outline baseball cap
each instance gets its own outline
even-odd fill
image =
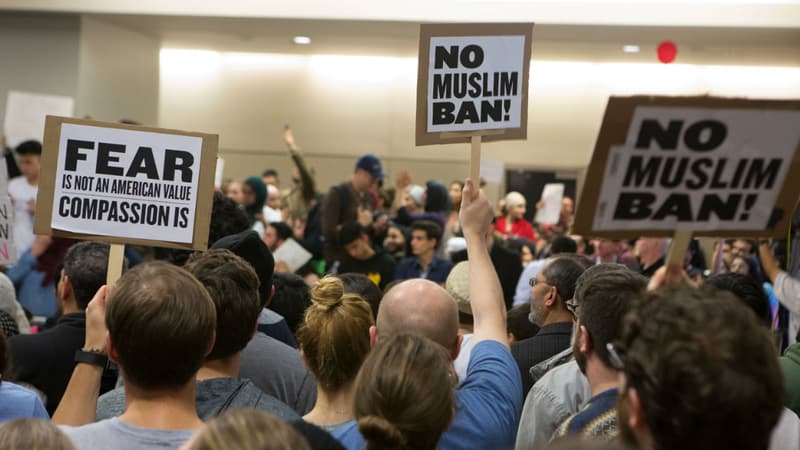
[[[367,154],[360,157],[357,162],[356,169],[361,169],[366,171],[374,177],[376,181],[383,179],[384,175],[382,168],[380,159],[376,156],[371,154]]]

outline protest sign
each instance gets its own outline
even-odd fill
[[[48,116],[43,147],[41,175],[34,229],[36,233],[121,243],[162,246],[201,250],[207,247],[218,136],[198,133],[159,129]]]
[[[483,134],[484,140],[525,139],[527,130],[527,105],[532,29],[534,24],[431,24],[421,26],[419,56],[416,126],[416,145],[425,145],[469,141],[469,135],[451,135],[453,133]]]
[[[542,224],[555,224],[559,222],[565,186],[563,183],[549,183],[544,186],[541,197],[542,207],[537,210],[535,218],[535,222]]]
[[[10,266],[15,264],[17,260],[16,249],[14,242],[13,228],[14,220],[14,209],[7,191],[8,177],[6,164],[0,161],[0,266]]]
[[[46,115],[72,116],[74,111],[74,99],[70,97],[11,91],[7,95],[3,132],[6,136],[8,146],[14,148],[23,141],[30,140],[42,141]]]
[[[678,231],[704,236],[733,237],[780,236],[787,230],[800,190],[800,163],[797,159],[800,146],[800,101],[726,99],[703,97],[630,97],[610,99],[585,182],[575,222],[575,233],[601,237],[626,238],[641,236],[674,236]]]

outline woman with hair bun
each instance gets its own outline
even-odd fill
[[[349,442],[342,441],[347,449],[365,448],[369,450],[435,450],[441,435],[449,426],[455,411],[453,387],[456,378],[452,371],[449,356],[443,347],[427,338],[417,335],[401,334],[381,343],[366,359],[357,377],[354,403],[355,421],[344,428],[351,428],[357,426],[360,436],[348,432]]]
[[[343,282],[338,278],[329,276],[322,279],[311,291],[312,305],[306,310],[304,322],[298,332],[298,339],[304,361],[317,378],[317,398],[313,409],[302,418],[330,432],[353,420],[353,391],[354,381],[363,362],[370,350],[370,327],[374,324],[370,305],[359,294],[345,293]]]

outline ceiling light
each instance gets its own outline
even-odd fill
[[[294,44],[301,45],[307,45],[311,43],[311,38],[306,36],[295,36],[293,39]]]
[[[640,52],[640,47],[637,45],[624,45],[622,50],[626,53],[636,53]]]

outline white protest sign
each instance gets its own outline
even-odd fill
[[[6,194],[0,194],[0,266],[12,266],[17,262],[16,247],[14,244],[14,235],[13,231],[14,217],[14,208],[11,203],[10,197]]]
[[[527,91],[530,56],[532,24],[433,24],[421,26],[417,119],[417,145],[438,143],[449,138],[434,134],[505,130],[494,134],[486,133],[487,140],[498,139],[525,139],[527,129]]]
[[[197,243],[198,234],[204,227],[207,237],[216,153],[216,136],[193,133],[49,117],[42,163],[42,183],[40,187],[36,218],[37,233],[51,229],[88,237],[100,236],[113,237],[122,242],[150,241],[183,244],[184,248],[206,247],[207,242]]]
[[[564,183],[549,183],[544,186],[541,198],[544,206],[536,211],[535,222],[542,224],[555,224],[559,222],[562,202],[565,188]]]
[[[427,132],[455,132],[519,127],[521,122],[522,94],[521,83],[524,64],[525,36],[489,36],[437,37],[431,38],[430,45],[428,85],[428,111]]]
[[[46,115],[72,116],[74,112],[74,99],[70,97],[31,93],[14,91],[10,91],[7,97],[3,131],[6,136],[8,146],[14,148],[23,141],[32,140],[42,141]]]
[[[274,252],[273,256],[275,261],[282,261],[286,263],[289,268],[290,272],[295,272],[309,261],[311,260],[313,255],[293,239],[289,238]]]
[[[742,233],[763,234],[779,233],[777,225],[788,221],[797,198],[800,169],[794,161],[800,142],[800,107],[798,103],[715,99],[696,99],[685,106],[676,103],[634,105],[629,98],[613,105],[611,101],[606,115],[616,117],[617,129],[626,113],[618,105],[632,106],[626,130],[602,130],[597,147],[604,155],[593,159],[589,171],[602,174],[602,178],[587,179],[583,198],[588,200],[576,220],[585,234],[588,219],[594,232],[619,232],[627,230],[665,235],[681,230],[724,236]],[[613,142],[612,134],[621,137],[624,131],[624,142]],[[596,159],[605,165],[601,170]]]

